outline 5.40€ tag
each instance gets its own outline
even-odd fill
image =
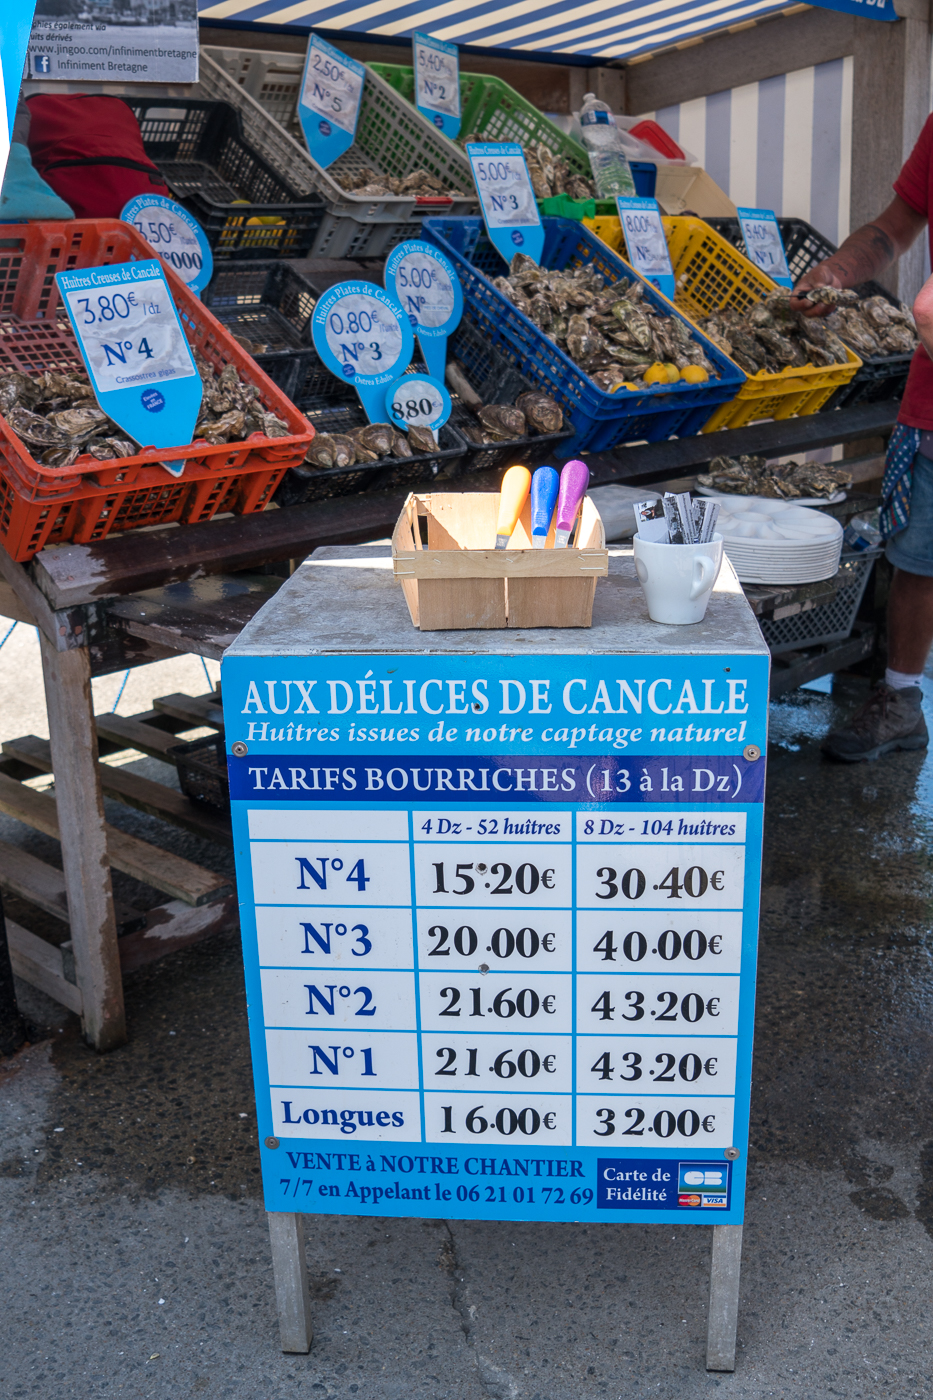
[[[130,436],[143,446],[181,448],[190,443],[201,405],[203,387],[160,263],[156,258],[55,274],[56,281],[100,408]],[[160,463],[174,476],[182,474],[184,460]]]

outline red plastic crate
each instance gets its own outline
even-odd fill
[[[246,381],[257,385],[261,404],[289,424],[291,435],[273,440],[254,433],[244,442],[213,446],[203,442],[142,451],[131,457],[101,463],[86,455],[70,467],[41,466],[0,416],[0,540],[13,558],[23,563],[48,544],[99,540],[114,531],[175,522],[194,523],[210,519],[219,512],[250,513],[265,508],[286,471],[302,461],[314,429],[169,267],[166,277],[189,342],[218,371],[231,361]],[[0,372],[9,367],[35,375],[46,369],[84,368],[78,346],[60,301],[54,277],[58,271],[153,257],[152,250],[133,227],[116,219],[0,225]],[[158,462],[185,458],[182,477],[173,479]]]

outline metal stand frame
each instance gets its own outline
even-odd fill
[[[296,1213],[267,1212],[270,1233],[276,1300],[282,1352],[308,1353],[313,1336],[310,1300],[301,1214]],[[718,1372],[734,1372],[735,1359],[743,1225],[721,1225],[713,1228],[706,1370]]]
[[[735,1356],[743,1229],[743,1225],[722,1225],[713,1227],[706,1367],[708,1371],[731,1372],[735,1371]]]

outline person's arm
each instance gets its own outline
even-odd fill
[[[796,284],[792,305],[806,315],[815,316],[826,315],[835,308],[797,300],[799,293],[820,286],[848,288],[877,276],[909,249],[926,225],[926,216],[918,213],[898,195],[876,220],[859,228],[847,238],[837,252],[805,274]]]
[[[918,334],[928,354],[933,358],[933,276],[924,285],[914,302],[913,311]]]

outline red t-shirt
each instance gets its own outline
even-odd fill
[[[915,146],[894,185],[895,193],[916,212],[929,220],[928,234],[933,255],[933,114],[927,119]],[[922,345],[915,352],[897,421],[913,427],[928,430],[933,429],[933,362]]]

